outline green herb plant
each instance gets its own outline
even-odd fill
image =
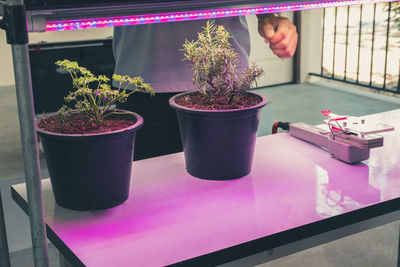
[[[122,114],[127,112],[122,112],[114,108],[116,103],[122,103],[126,102],[129,96],[137,91],[148,92],[153,96],[154,92],[149,83],[144,83],[141,77],[132,77],[114,74],[112,78],[119,83],[119,89],[112,89],[109,83],[110,79],[103,75],[96,76],[86,68],[79,66],[77,62],[66,60],[58,61],[55,64],[63,70],[68,72],[72,78],[73,86],[76,90],[70,92],[64,99],[66,103],[75,103],[75,108],[81,113],[86,114],[95,124],[101,124],[104,118],[113,114]],[[72,114],[72,109],[64,104],[58,112],[60,120],[62,121]],[[129,86],[134,89],[127,90]]]
[[[229,41],[232,37],[228,31],[221,25],[215,25],[214,21],[207,21],[206,25],[198,35],[197,40],[187,41],[183,44],[184,60],[191,61],[193,72],[193,83],[196,89],[204,94],[211,103],[226,104],[231,104],[236,95],[242,94],[249,90],[259,77],[263,74],[263,70],[255,64],[252,64],[243,71],[239,70],[238,61],[238,55],[234,50]]]

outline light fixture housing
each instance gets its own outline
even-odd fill
[[[226,1],[222,0],[218,1],[204,1],[194,4],[192,0],[168,1],[159,1],[149,1],[145,4],[141,1],[130,1],[130,5],[113,6],[101,5],[96,7],[76,6],[67,7],[50,10],[35,10],[29,11],[28,27],[29,31],[63,31],[95,28],[110,27],[132,25],[160,23],[229,17],[246,15],[276,13],[323,8],[368,4],[383,2],[390,2],[393,0],[348,0],[292,1]]]

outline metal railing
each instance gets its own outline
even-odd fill
[[[386,3],[347,7],[330,8],[323,10],[322,48],[321,63],[321,69],[320,73],[309,73],[312,75],[368,87],[371,88],[400,94],[400,2],[394,2],[392,3]]]

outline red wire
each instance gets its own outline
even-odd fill
[[[272,127],[272,134],[276,134],[278,130],[278,123],[280,122],[275,122]]]

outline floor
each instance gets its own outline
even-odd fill
[[[321,110],[328,109],[337,114],[364,115],[386,111],[400,108],[400,98],[373,93],[340,84],[320,81],[320,82],[295,85],[285,85],[260,89],[257,91],[266,95],[270,101],[269,105],[263,110],[260,122],[259,135],[270,134],[273,121],[304,122],[311,124],[318,124],[322,122]],[[33,266],[30,234],[28,218],[14,202],[11,198],[9,185],[24,182],[23,164],[20,143],[18,116],[14,87],[0,87],[0,188],[3,201],[6,223],[8,240],[12,266],[20,267]],[[264,267],[301,266],[361,266],[365,267],[386,266],[396,266],[398,240],[399,236],[399,222],[395,222],[291,255],[262,265]],[[50,243],[49,252],[51,266],[59,266],[57,251]],[[42,176],[47,178],[47,172],[44,160],[42,158]]]

